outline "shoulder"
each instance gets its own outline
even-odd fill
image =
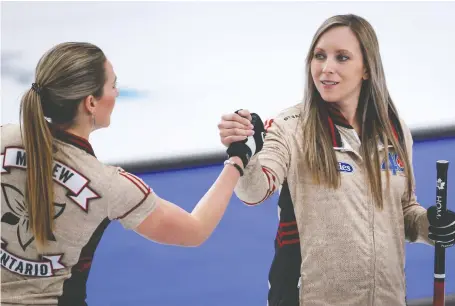
[[[271,128],[275,127],[279,128],[284,131],[288,130],[292,130],[296,128],[299,124],[304,104],[300,103],[284,109],[279,112],[274,116],[267,119],[264,123],[266,131]]]
[[[57,159],[59,159],[63,162],[67,162],[76,169],[80,170],[80,172],[98,186],[99,189],[103,190],[104,196],[110,196],[114,201],[121,195],[131,196],[134,194],[141,197],[149,194],[150,188],[144,181],[137,176],[117,166],[104,163],[93,156],[79,149],[69,145],[61,144],[60,149],[56,154]]]
[[[402,119],[404,118],[400,118],[399,121],[403,135],[405,143],[408,145],[412,145],[413,144],[413,140],[412,133],[409,127],[405,121]]]
[[[21,132],[20,125],[18,124],[5,124],[7,125],[2,125],[0,128],[1,130],[2,148],[9,146],[16,146],[21,144],[22,142]]]
[[[128,192],[136,193],[142,196],[146,196],[152,191],[151,187],[139,177],[133,173],[129,172],[118,166],[104,165],[106,172],[110,179],[112,186],[112,190],[115,194],[116,191],[121,193]]]

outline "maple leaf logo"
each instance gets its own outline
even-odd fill
[[[7,205],[10,211],[3,214],[1,220],[2,223],[6,223],[13,226],[17,226],[16,232],[17,232],[18,241],[24,252],[28,246],[33,242],[34,238],[32,233],[30,230],[30,223],[24,196],[20,190],[13,186],[8,184],[1,184],[2,191]],[[64,211],[66,204],[62,204],[54,203],[55,208],[54,219],[60,216]],[[52,235],[48,240],[56,241],[55,237]]]
[[[439,178],[437,181],[437,187],[439,190],[443,190],[445,186],[445,182],[441,181],[443,180]]]

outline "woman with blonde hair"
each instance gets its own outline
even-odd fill
[[[2,202],[1,233],[2,246],[1,305],[58,305],[73,306],[86,305],[86,284],[95,251],[105,229],[112,220],[117,220],[126,228],[159,243],[183,246],[199,246],[212,234],[224,213],[232,195],[236,183],[243,172],[242,155],[233,153],[215,182],[190,213],[161,198],[141,179],[117,167],[105,165],[98,160],[89,141],[90,134],[97,129],[108,127],[117,96],[116,77],[111,63],[100,48],[90,43],[70,42],[57,45],[44,54],[36,68],[35,81],[24,95],[21,104],[22,125],[8,124],[1,127]],[[253,130],[262,127],[262,123],[258,117],[253,123],[243,119]],[[140,131],[140,137],[144,138],[144,131]],[[246,147],[242,142],[237,147]]]
[[[249,160],[244,176],[239,180],[235,190],[237,196],[248,205],[260,204],[276,191],[280,190],[279,202],[280,220],[275,242],[275,255],[269,274],[268,306],[341,306],[405,305],[405,241],[433,244],[437,240],[448,246],[453,245],[455,237],[455,214],[449,211],[444,218],[436,221],[434,206],[428,210],[418,204],[415,196],[412,163],[412,136],[406,124],[401,120],[387,88],[376,35],[371,25],[364,19],[355,15],[337,15],[326,20],[314,35],[306,61],[306,85],[303,102],[288,108],[272,119],[265,121],[265,140],[261,152]],[[218,126],[222,143],[227,146],[246,137],[251,129],[241,121],[243,117],[250,118],[247,109],[224,115]]]

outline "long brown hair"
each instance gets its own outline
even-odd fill
[[[40,60],[36,68],[34,85],[23,96],[21,102],[21,129],[23,133],[23,141],[26,152],[26,187],[25,198],[28,208],[30,226],[38,249],[43,248],[51,237],[54,229],[54,187],[52,174],[53,168],[53,138],[46,117],[53,123],[70,126],[74,121],[79,105],[83,99],[90,95],[101,98],[105,81],[105,73],[104,64],[106,60],[105,55],[98,47],[88,43],[74,43],[70,42],[60,44],[48,51]]]
[[[380,54],[378,40],[373,28],[364,18],[350,14],[348,15],[336,15],[326,20],[319,28],[313,38],[306,60],[306,84],[302,117],[304,141],[303,151],[304,161],[311,172],[316,183],[323,183],[332,188],[337,188],[340,183],[340,174],[337,169],[337,161],[329,133],[326,127],[319,108],[322,98],[316,88],[311,75],[311,65],[314,49],[320,37],[330,29],[340,26],[349,27],[359,41],[364,60],[364,64],[368,72],[369,78],[363,82],[359,99],[357,114],[361,124],[361,153],[364,159],[371,193],[378,208],[383,209],[383,185],[381,177],[381,163],[377,140],[382,140],[387,158],[389,152],[388,145],[392,145],[404,163],[404,171],[407,178],[407,185],[408,191],[412,191],[413,181],[410,159],[407,153],[405,144],[396,138],[391,124],[390,116],[397,118],[397,126],[401,129],[397,110],[390,96],[386,85],[386,81]],[[386,171],[387,179],[387,189],[389,186],[389,171]],[[385,158],[386,170],[389,166],[389,159]],[[409,198],[412,192],[408,192]]]

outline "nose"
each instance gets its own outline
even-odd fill
[[[334,72],[334,66],[335,64],[329,59],[325,59],[327,60],[323,63],[322,72],[324,73],[328,73],[333,74]]]

